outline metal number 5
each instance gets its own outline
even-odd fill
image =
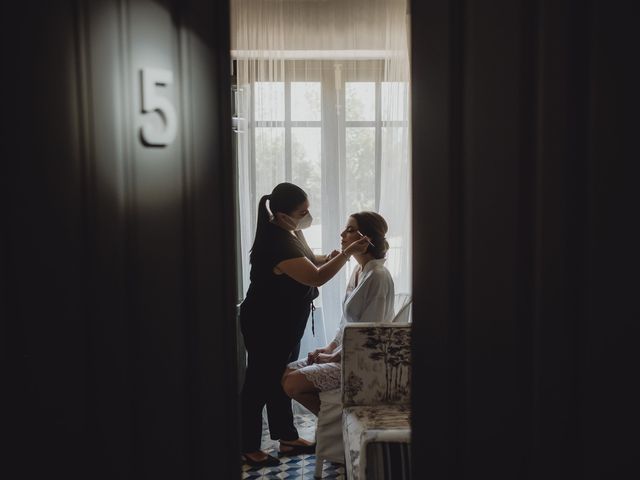
[[[160,146],[165,146],[173,142],[175,138],[177,130],[177,117],[175,109],[171,102],[167,99],[158,95],[156,89],[156,85],[170,85],[173,81],[173,75],[171,71],[158,69],[145,68],[141,70],[142,96],[142,112],[145,113],[156,111],[163,117],[165,125],[164,130],[156,128],[147,120],[142,126],[140,130],[141,136],[144,142],[149,145]]]

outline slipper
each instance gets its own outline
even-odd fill
[[[252,467],[256,467],[260,468],[265,467],[272,467],[277,466],[281,464],[280,460],[268,454],[264,460],[258,461],[252,459],[246,455],[242,455],[243,461]]]
[[[279,454],[281,456],[293,456],[303,454],[310,454],[315,453],[316,445],[315,443],[308,445],[298,445],[282,444],[281,446],[291,447],[291,450],[281,451],[280,449]]]

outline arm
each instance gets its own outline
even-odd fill
[[[331,348],[331,350],[327,351],[325,356],[319,354],[316,359],[316,363],[339,362],[342,357],[342,333],[344,325],[345,324],[341,324],[335,337],[329,345]]]
[[[316,265],[320,265],[327,262],[328,260],[328,255],[316,255],[318,254],[314,255],[314,262]]]
[[[342,339],[344,328],[346,322],[346,318],[344,310],[333,340],[331,344],[335,345],[334,351],[337,348],[341,350]],[[350,287],[355,288],[355,279],[360,271],[363,269],[357,267],[353,269],[350,280],[349,278],[347,289]],[[344,302],[343,304],[343,310],[344,308]]]
[[[321,353],[332,353],[338,346],[338,345],[335,341],[331,341],[329,344],[322,348],[315,350]]]
[[[378,276],[376,275],[368,279],[369,284],[366,293],[366,297],[365,307],[362,311],[359,318],[359,322],[376,323],[389,321],[393,318],[388,318],[387,313],[393,314],[393,303],[394,299],[393,290],[393,285],[388,282],[386,277],[382,275]]]
[[[345,322],[345,318],[343,316],[334,338],[323,352],[316,351],[313,357],[309,356],[308,358],[309,364],[315,363],[341,362],[342,342],[342,338]]]
[[[329,254],[323,255],[315,255],[315,262],[313,262],[317,265],[322,265],[341,253],[340,251],[334,250]]]
[[[335,256],[318,268],[307,257],[302,257],[285,260],[277,264],[276,268],[298,282],[305,285],[313,287],[318,287],[323,285],[334,276],[341,269],[352,254],[366,251],[368,239],[366,236],[350,244],[342,253]]]
[[[384,316],[386,309],[386,295],[382,294],[378,294],[371,299],[368,303],[361,315],[360,320],[361,322],[374,323],[384,322],[385,320]]]

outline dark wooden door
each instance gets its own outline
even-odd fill
[[[634,409],[635,357],[638,319],[637,278],[637,141],[638,83],[634,15],[630,2],[509,0],[489,2],[437,0],[411,2],[412,38],[414,280],[413,435],[414,478],[593,479],[637,475]]]
[[[3,141],[3,185],[2,280],[4,341],[17,389],[9,389],[17,413],[13,444],[25,454],[20,468],[28,479],[38,472],[57,477],[143,479],[236,478],[238,474],[235,296],[234,172],[230,149],[228,2],[125,0],[80,1],[30,2],[3,7],[5,61],[11,66],[5,91],[7,135]]]

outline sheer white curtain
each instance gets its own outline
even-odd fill
[[[379,211],[388,222],[390,248],[387,265],[394,277],[397,292],[410,292],[411,268],[409,120],[409,67],[406,0],[232,0],[232,48],[237,84],[235,99],[236,116],[243,287],[245,292],[249,284],[249,253],[255,229],[257,201],[279,182],[290,181],[299,185],[309,194],[314,224],[304,232],[310,245],[318,254],[340,248],[339,235],[349,214],[364,210]],[[316,335],[312,338],[309,325],[301,346],[301,354],[332,339],[340,320],[342,300],[347,278],[355,264],[353,259],[342,272],[322,288],[316,315]]]

